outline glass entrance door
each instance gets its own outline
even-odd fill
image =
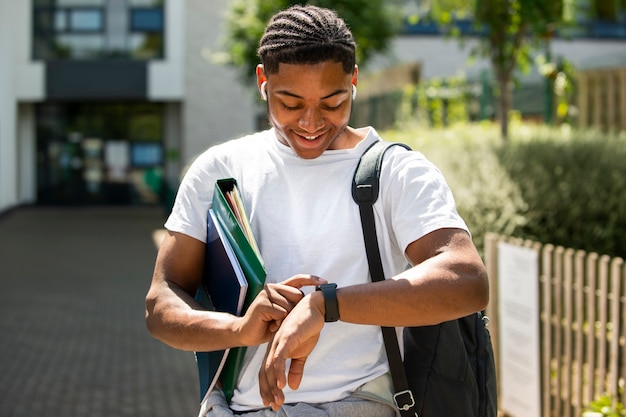
[[[62,104],[42,104],[37,107],[37,144],[38,202],[42,204],[80,205],[99,204],[116,204],[131,205],[160,203],[160,191],[163,168],[162,134],[163,118],[162,106],[157,104],[111,104],[68,103]]]

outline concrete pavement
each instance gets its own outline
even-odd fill
[[[25,207],[0,216],[0,417],[44,416],[65,417],[103,417],[148,416],[187,417],[197,415],[199,400],[197,376],[193,354],[169,348],[149,335],[144,325],[144,298],[151,276],[156,253],[152,231],[161,227],[165,217],[162,209],[141,207],[61,208]]]

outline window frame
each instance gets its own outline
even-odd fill
[[[116,55],[106,41],[108,37],[108,5],[106,1],[100,6],[89,5],[57,6],[53,4],[32,0],[32,28],[31,57],[33,61],[75,60],[102,59],[119,59],[121,55]],[[165,7],[164,2],[150,6],[133,6],[131,2],[127,2],[125,9],[127,21],[125,33],[119,35],[125,39],[125,48],[122,55],[125,59],[142,61],[149,60],[165,60],[166,22]],[[102,36],[103,41],[99,50],[95,51],[94,56],[87,55],[83,56],[73,54],[70,47],[69,56],[64,56],[58,47],[58,39],[66,35]],[[157,45],[146,54],[138,54],[131,40],[138,35],[160,38]],[[134,12],[151,11],[155,12],[159,19],[158,25],[144,27],[138,26],[133,22]],[[82,12],[92,13],[96,12],[99,18],[98,27],[79,27],[71,21],[77,17],[73,14]],[[58,25],[58,19],[63,18],[63,25]]]

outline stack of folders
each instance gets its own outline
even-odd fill
[[[217,311],[227,312],[236,315],[242,315],[263,287],[266,275],[257,245],[251,231],[235,178],[217,180],[211,206],[207,215],[207,237],[204,272],[201,284],[195,298],[205,308]],[[232,398],[243,363],[246,350],[245,346],[219,351],[195,353],[200,378],[201,404],[206,403],[206,398],[218,381],[228,401]]]

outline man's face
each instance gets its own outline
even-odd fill
[[[346,129],[350,116],[352,104],[352,85],[356,80],[356,68],[353,74],[346,74],[340,62],[328,61],[313,65],[280,64],[278,73],[265,74],[258,70],[259,86],[267,75],[267,88],[269,119],[275,129],[280,142],[291,147],[300,158],[309,159],[319,157],[326,149],[339,149],[353,147]]]

